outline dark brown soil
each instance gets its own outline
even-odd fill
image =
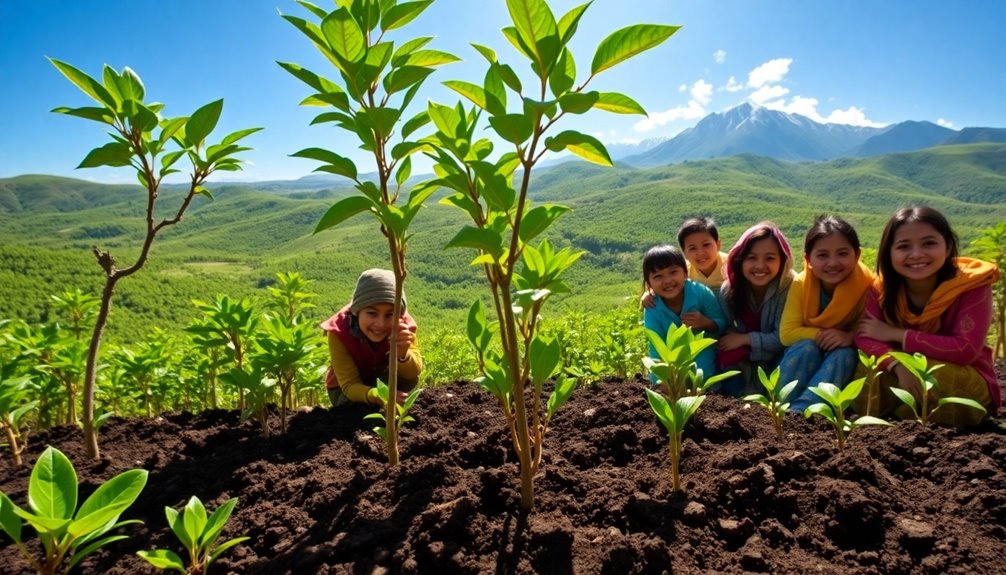
[[[218,574],[459,573],[708,574],[712,573],[833,574],[1006,574],[1006,426],[1001,418],[970,432],[911,424],[855,430],[845,453],[838,453],[829,428],[791,416],[786,441],[779,443],[765,411],[724,397],[710,396],[687,431],[683,469],[684,494],[671,494],[667,438],[645,401],[641,380],[609,382],[578,392],[557,417],[549,433],[543,470],[536,481],[536,509],[526,516],[518,512],[518,471],[506,427],[492,397],[475,385],[462,383],[425,390],[416,408],[417,423],[402,438],[402,466],[388,470],[381,442],[370,432],[359,408],[317,409],[294,416],[287,435],[261,441],[254,425],[227,411],[172,415],[154,420],[110,420],[103,429],[101,461],[88,462],[81,451],[79,430],[64,427],[33,436],[25,468],[14,470],[6,460],[0,463],[0,489],[24,507],[29,469],[47,442],[58,447],[75,463],[85,494],[114,474],[138,466],[151,471],[143,495],[123,517],[141,519],[145,525],[125,528],[131,537],[83,563],[78,573],[119,575],[155,572],[134,553],[157,546],[180,550],[165,524],[163,506],[179,507],[193,494],[214,508],[228,497],[241,497],[225,536],[249,535],[251,540],[226,554],[211,571]],[[15,575],[31,573],[10,542],[1,534],[0,573]]]

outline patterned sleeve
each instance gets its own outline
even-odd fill
[[[964,293],[946,313],[954,313],[952,317],[944,317],[942,323],[950,333],[931,334],[913,330],[907,330],[904,340],[904,351],[911,353],[922,353],[931,359],[969,366],[977,360],[985,345],[993,317],[992,286],[983,286]]]
[[[870,338],[857,334],[855,337],[855,344],[857,348],[867,355],[876,357],[880,357],[892,350],[897,352],[897,349],[891,346],[889,343]],[[883,321],[883,313],[875,290],[870,289],[867,296],[866,306],[863,313],[863,317],[877,319]],[[888,359],[881,364],[882,369],[887,369],[892,360]]]

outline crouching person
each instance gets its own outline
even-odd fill
[[[393,330],[397,330],[397,346],[394,352],[398,362],[398,402],[402,401],[417,384],[423,365],[415,333],[418,325],[406,311],[406,300],[403,292],[400,318],[394,318],[395,277],[392,271],[380,269],[370,269],[362,273],[357,282],[351,301],[337,313],[319,325],[327,332],[330,355],[330,365],[326,377],[326,386],[333,408],[355,402],[382,405],[376,387],[377,379],[388,382],[390,337]]]

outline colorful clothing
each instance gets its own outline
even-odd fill
[[[716,265],[710,274],[706,275],[689,261],[686,263],[688,274],[688,278],[698,283],[705,285],[715,292],[719,290],[722,285],[726,280],[726,266],[727,254],[722,252],[718,252]]]
[[[993,299],[991,285],[998,280],[999,272],[993,264],[969,258],[957,258],[957,276],[940,284],[919,314],[912,313],[908,308],[905,293],[899,294],[897,327],[907,328],[901,345],[857,336],[856,345],[866,354],[879,357],[890,351],[924,354],[931,362],[946,364],[934,374],[939,383],[935,392],[940,397],[950,396],[969,397],[981,403],[994,415],[1001,405],[1000,391],[994,372],[992,350],[986,343],[993,316]],[[879,279],[867,300],[865,315],[892,324],[884,318],[882,303],[883,283]],[[880,387],[887,388],[896,383],[892,378],[882,378]],[[893,361],[890,357],[880,365],[888,371]],[[987,392],[974,385],[975,381],[984,382]],[[938,415],[945,410],[952,413],[958,409],[939,408]],[[965,408],[974,417],[981,412]],[[886,395],[893,394],[882,393],[881,397],[886,401]],[[881,401],[880,408],[889,405]]]
[[[327,332],[330,354],[332,362],[326,375],[326,387],[335,406],[349,402],[379,403],[375,387],[378,378],[386,382],[388,375],[389,339],[376,343],[372,342],[360,331],[357,320],[348,305],[319,325]],[[398,373],[398,389],[408,391],[415,387],[423,365],[417,342],[414,340],[404,360],[399,362]],[[417,324],[409,314],[405,313],[402,317],[411,330],[415,330]]]
[[[829,298],[805,258],[805,270],[796,277],[789,291],[780,327],[780,340],[788,347],[780,364],[780,381],[786,383],[796,380],[798,384],[790,396],[791,400],[790,411],[803,412],[809,405],[820,402],[820,398],[808,389],[826,381],[843,389],[854,376],[858,355],[853,347],[839,348],[828,351],[821,350],[814,341],[822,329],[837,329],[851,333],[860,318],[874,276],[860,261],[847,278],[837,285]]]
[[[717,337],[727,325],[727,320],[713,292],[706,286],[691,280],[686,280],[683,290],[683,300],[681,310],[681,314],[689,312],[698,312],[715,323],[717,329],[711,333],[706,333],[707,337]],[[644,308],[644,327],[651,330],[665,338],[671,326],[678,326],[682,324],[681,315],[676,313],[667,306],[661,297],[657,296],[654,300],[654,308]],[[700,353],[696,362],[706,378],[715,374],[716,353],[715,346],[710,346]],[[649,356],[655,359],[660,359],[651,343],[649,347]]]

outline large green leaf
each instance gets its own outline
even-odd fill
[[[183,510],[182,515],[183,525],[190,540],[198,542],[202,534],[206,524],[207,516],[205,508],[200,500],[195,496],[191,496]]]
[[[594,91],[581,93],[575,92],[570,92],[562,95],[559,99],[559,103],[560,107],[564,112],[574,114],[581,114],[590,110],[599,99],[599,93]]]
[[[67,456],[49,445],[36,462],[30,477],[28,489],[28,501],[30,509],[43,518],[66,519],[72,518],[77,504],[77,491],[78,483],[76,473]]]
[[[506,140],[515,144],[521,144],[525,142],[531,137],[534,128],[531,120],[525,116],[520,114],[507,114],[489,117],[489,122],[496,133]]]
[[[189,118],[185,126],[185,132],[186,138],[190,144],[195,145],[204,141],[217,125],[223,106],[223,100],[219,99],[204,106],[195,111]]]
[[[99,103],[112,110],[117,110],[117,103],[113,97],[104,86],[93,78],[69,64],[53,58],[48,58],[53,65],[68,79],[86,94]]]
[[[535,62],[539,77],[543,77],[555,62],[558,57],[561,46],[557,25],[554,16],[545,0],[506,0],[507,5],[511,18],[523,44],[532,52],[532,58]]]
[[[383,13],[381,20],[381,26],[383,30],[387,31],[402,27],[418,16],[431,4],[433,0],[419,0],[410,2],[404,2],[395,5]]]
[[[321,23],[321,31],[330,48],[341,58],[350,63],[355,63],[361,60],[366,53],[366,39],[362,30],[348,9],[340,8],[330,13]]]
[[[576,71],[574,58],[568,49],[564,49],[562,52],[556,65],[552,70],[549,76],[549,84],[553,94],[558,98],[569,91],[575,84]]]
[[[16,506],[5,493],[0,492],[0,528],[16,543],[21,544],[21,520],[15,512]]]
[[[146,484],[148,473],[145,469],[133,469],[119,474],[103,484],[83,503],[77,514],[77,519],[70,523],[68,531],[73,537],[81,537],[99,529],[108,523],[117,519],[119,515],[137,499]]]
[[[520,225],[519,234],[522,241],[526,243],[544,231],[560,216],[569,211],[569,208],[561,205],[545,204],[546,205],[537,206],[529,210],[525,213]]]
[[[498,257],[503,251],[502,245],[503,241],[501,235],[495,230],[481,228],[477,228],[470,226],[464,226],[448,243],[445,247],[468,247],[478,249]]]
[[[364,211],[374,210],[378,207],[375,204],[370,198],[362,196],[353,196],[343,199],[335,203],[323,216],[315,228],[314,233],[318,233],[337,225],[349,218]]]
[[[96,107],[84,107],[78,108],[58,107],[50,111],[54,113],[59,113],[78,117],[111,125],[114,121],[115,117],[113,113],[106,108]]]
[[[387,94],[393,94],[406,89],[414,85],[423,81],[433,72],[432,68],[408,65],[394,70],[385,76],[383,83],[384,88]]]
[[[149,551],[138,551],[137,554],[157,569],[174,569],[184,573],[188,573],[181,558],[177,554],[172,551],[163,549],[156,549]]]
[[[628,59],[660,44],[680,29],[680,26],[674,26],[651,24],[638,24],[621,29],[611,34],[600,43],[595,53],[592,63],[591,72],[595,75]]]
[[[353,180],[357,179],[358,173],[355,164],[349,159],[328,150],[317,148],[309,148],[298,151],[290,156],[317,160],[325,163],[327,165],[317,169],[314,171],[323,171],[343,176]]]
[[[557,338],[548,338],[537,334],[531,342],[530,351],[530,370],[533,383],[537,386],[541,385],[547,378],[551,377],[558,367],[561,360],[561,349]]]
[[[408,55],[403,64],[410,66],[419,66],[423,67],[432,66],[437,66],[449,63],[460,61],[460,58],[452,54],[436,50],[418,50]],[[396,50],[396,54],[400,53]]]
[[[590,2],[577,6],[570,10],[564,15],[560,19],[557,25],[561,43],[564,47],[575,33],[580,19],[587,8],[589,7],[593,0]]]
[[[209,546],[213,544],[225,526],[232,512],[238,501],[237,497],[226,501],[212,513],[206,522],[205,526],[199,539],[199,543],[203,545]]]
[[[645,110],[636,101],[625,95],[613,92],[598,92],[598,99],[594,104],[594,108],[621,114],[635,114],[646,115]]]
[[[110,142],[98,148],[91,150],[85,158],[77,167],[78,169],[83,168],[90,168],[102,166],[120,167],[130,165],[132,157],[131,149],[127,145],[117,142]]]
[[[603,144],[594,137],[574,131],[568,130],[546,140],[545,145],[550,151],[561,151],[565,149],[586,160],[601,165],[612,166],[613,164],[607,151]]]
[[[443,84],[471,101],[482,109],[486,109],[486,94],[483,88],[475,84],[469,82],[457,80],[444,81]]]

